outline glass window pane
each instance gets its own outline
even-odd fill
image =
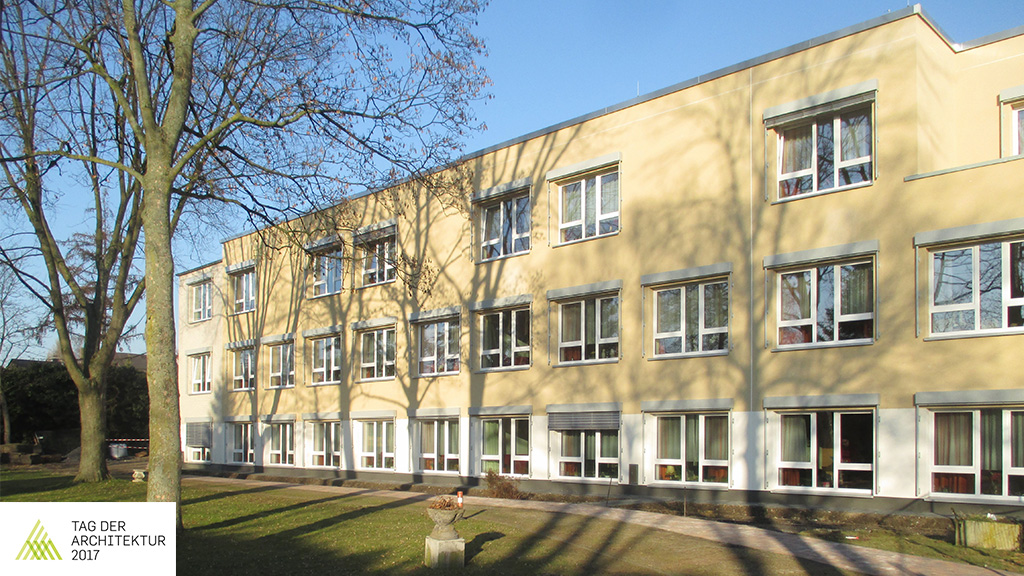
[[[874,301],[873,294],[872,263],[862,263],[854,265],[845,265],[841,267],[841,313],[845,315],[849,314],[872,313]]]
[[[561,219],[562,223],[572,222],[581,220],[582,216],[581,211],[581,184],[576,182],[562,187],[562,202]]]
[[[805,414],[801,415],[782,415],[782,460],[789,462],[810,462],[810,415]]]
[[[499,348],[499,328],[500,314],[488,314],[483,316],[482,325],[482,346],[484,350],[493,350]]]
[[[585,216],[584,220],[585,228],[585,237],[591,237],[597,234],[596,226],[597,198],[596,178],[587,178],[585,185],[585,195],[584,204]]]
[[[782,320],[810,319],[810,271],[802,271],[794,273],[782,274],[780,283],[781,315]]]
[[[618,298],[609,298],[600,300],[600,309],[601,325],[600,336],[602,339],[607,338],[614,338],[618,336],[618,327],[619,323],[618,312]]]
[[[483,435],[484,439],[483,446],[483,454],[495,456],[499,454],[499,432],[500,420],[485,420],[483,423]]]
[[[980,310],[980,329],[997,329],[1002,327],[1002,243],[995,243],[983,244],[979,246],[979,271],[978,286]]]
[[[658,417],[658,458],[665,459],[681,459],[681,417]]]
[[[818,190],[825,190],[835,187],[835,154],[834,129],[832,116],[819,119],[816,125],[817,133],[816,143],[817,147],[817,162]]]
[[[685,286],[685,352],[695,352],[699,350],[700,315],[699,310],[700,303],[699,296],[699,287],[695,285]]]
[[[618,172],[607,174],[601,177],[601,214],[610,214],[618,211],[619,207],[619,183]]]
[[[724,415],[719,416],[707,416],[704,418],[705,424],[705,458],[711,460],[728,460],[728,417]]]
[[[561,456],[566,457],[571,457],[575,458],[581,456],[581,431],[562,431]]]
[[[812,126],[808,125],[783,131],[782,173],[790,173],[811,168],[811,157],[812,153],[811,136]]]
[[[873,416],[869,413],[840,414],[840,463],[853,463],[870,464],[873,460]]]
[[[944,251],[933,255],[933,302],[936,306],[971,303],[973,299],[973,249],[968,249]]]
[[[817,339],[821,342],[828,342],[834,340],[835,312],[834,293],[835,289],[834,280],[834,266],[829,265],[817,268],[817,306],[816,310],[817,328]]]
[[[870,156],[871,146],[871,132],[870,109],[863,109],[841,115],[841,159],[847,161]]]
[[[716,283],[708,284],[704,286],[704,324],[705,328],[719,328],[728,326],[728,282],[718,282]]]
[[[947,412],[934,414],[934,450],[935,464],[941,466],[971,466],[973,462],[973,412]]]
[[[658,291],[656,299],[658,308],[657,327],[657,332],[661,333],[670,332],[678,332],[681,328],[681,290],[677,288],[675,289]]]
[[[530,314],[529,310],[523,310],[515,312],[515,323],[516,345],[517,347],[530,346]]]
[[[515,455],[520,456],[525,456],[529,454],[529,432],[528,421],[524,419],[515,420]]]
[[[618,431],[603,431],[601,435],[600,457],[604,458],[618,458]]]
[[[574,303],[561,306],[562,330],[562,342],[572,342],[581,340],[581,315],[582,305],[579,303]]]

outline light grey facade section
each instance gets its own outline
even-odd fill
[[[250,423],[254,421],[254,417],[251,415],[237,415],[233,416],[224,416],[224,422],[235,423]]]
[[[1020,233],[1024,233],[1024,217],[1006,220],[944,229],[920,233],[914,236],[915,246],[924,246],[965,241],[988,237]]]
[[[350,414],[352,420],[386,419],[394,419],[396,416],[396,410],[368,410],[366,411],[355,411]]]
[[[226,270],[227,274],[231,274],[255,268],[256,264],[256,259],[251,259],[245,261],[234,264],[227,265]]]
[[[804,409],[813,408],[878,406],[880,402],[880,394],[839,394],[837,395],[795,396],[767,397],[763,399],[763,408],[768,409]]]
[[[1021,99],[1024,99],[1024,85],[1020,85],[1015,87],[1004,89],[999,93],[1000,102],[1008,102]]]
[[[532,187],[533,181],[532,176],[505,183],[489,188],[478,191],[472,196],[471,201],[474,203],[497,199],[511,193],[523,191],[528,192]]]
[[[551,290],[547,291],[547,300],[562,300],[594,294],[617,291],[621,290],[622,286],[622,280],[612,280],[584,285]]]
[[[873,79],[853,85],[825,92],[787,103],[767,108],[763,116],[765,124],[769,128],[831,111],[840,108],[858,104],[872,100],[878,89],[878,79]]]
[[[186,424],[191,423],[213,423],[213,417],[186,417],[183,419]]]
[[[520,405],[516,406],[504,406],[482,407],[470,407],[467,413],[471,416],[494,416],[517,415],[527,415],[532,413],[532,406],[528,405]]]
[[[983,405],[1016,404],[1024,403],[1024,389],[1008,389],[1004,390],[973,390],[942,392],[917,392],[914,397],[915,405]]]
[[[449,307],[425,311],[411,313],[409,316],[409,322],[424,322],[432,320],[437,320],[461,316],[461,306]]]
[[[388,236],[396,233],[397,229],[397,220],[393,218],[387,220],[368,225],[357,229],[353,236],[353,243],[358,243],[370,241]]]
[[[411,418],[422,418],[445,417],[458,417],[461,413],[460,408],[456,407],[451,407],[449,408],[422,408],[409,411],[407,415]]]
[[[354,331],[366,330],[397,325],[397,318],[393,317],[383,317],[364,321],[353,322],[350,328]]]
[[[477,302],[469,304],[469,311],[474,312],[478,311],[513,307],[530,305],[533,301],[533,294],[519,295]]]
[[[254,348],[257,344],[257,339],[247,339],[245,340],[236,341],[225,344],[225,349],[230,350],[236,350],[250,348]]]
[[[709,265],[672,271],[650,274],[645,275],[641,277],[641,285],[645,286],[650,285],[664,284],[717,276],[723,276],[732,273],[732,263],[718,263]]]
[[[731,398],[717,398],[713,399],[672,400],[668,401],[645,401],[641,402],[641,412],[676,412],[699,411],[724,411],[731,410],[734,406],[735,400]]]
[[[308,421],[318,421],[341,420],[343,417],[343,412],[328,412],[306,413],[302,413],[302,419]]]
[[[202,354],[212,353],[212,346],[206,346],[204,347],[200,347],[189,349],[183,352],[185,356],[199,355]]]
[[[302,331],[302,338],[315,338],[325,336],[336,335],[344,332],[345,328],[343,325],[333,325],[324,327],[310,329]]]
[[[296,421],[296,416],[293,414],[284,415],[280,414],[276,414],[272,415],[261,415],[259,419],[264,423],[291,423]]]
[[[548,404],[545,409],[547,413],[589,412],[621,412],[622,404],[617,402],[605,402],[601,403],[582,403],[560,404]]]
[[[622,156],[620,152],[615,152],[580,162],[560,168],[553,169],[547,172],[546,176],[546,180],[550,181],[562,179],[570,176],[606,167],[621,162]]]
[[[309,243],[304,245],[305,250],[310,251],[315,251],[337,246],[341,245],[343,241],[342,237],[339,235],[331,235]]]
[[[295,337],[294,333],[286,333],[277,335],[267,336],[260,339],[260,343],[263,345],[278,344],[286,342],[294,341]]]
[[[877,254],[880,248],[879,240],[865,241],[823,248],[813,249],[770,256],[764,258],[764,268],[769,269],[802,264],[809,264],[819,262]]]

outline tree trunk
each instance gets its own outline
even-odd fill
[[[80,461],[78,474],[75,478],[75,482],[95,482],[103,480],[109,477],[106,461],[106,385],[105,381],[98,382],[90,381],[85,385],[79,387],[78,395],[80,412],[81,433],[80,440]]]
[[[150,438],[149,475],[147,499],[151,501],[177,503],[177,529],[181,531],[180,484],[181,467],[180,418],[177,373],[173,296],[173,265],[169,211],[169,182],[163,191],[159,185],[156,190],[147,189],[144,199],[143,219],[145,234],[145,276],[147,295],[147,316],[145,334],[148,358],[147,371],[150,405],[149,434]]]
[[[10,419],[7,402],[2,390],[0,386],[0,418],[3,422],[2,433],[2,443],[7,444],[11,443],[11,430]]]

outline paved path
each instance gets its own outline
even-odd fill
[[[871,575],[972,576],[1010,575],[1015,573],[839,543],[769,530],[752,526],[587,504],[495,499],[468,495],[465,499],[466,505],[491,508],[500,507],[579,515],[634,524],[707,540],[779,554],[783,554],[828,565],[840,569]],[[230,484],[256,486],[274,486],[287,489],[413,500],[426,500],[433,496],[423,493],[312,485],[299,485],[277,482],[186,476],[186,483]]]

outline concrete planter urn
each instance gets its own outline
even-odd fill
[[[452,510],[444,509],[427,508],[427,513],[435,525],[430,535],[430,537],[436,540],[454,540],[460,537],[454,528],[454,524],[463,518],[464,509],[460,508]]]

